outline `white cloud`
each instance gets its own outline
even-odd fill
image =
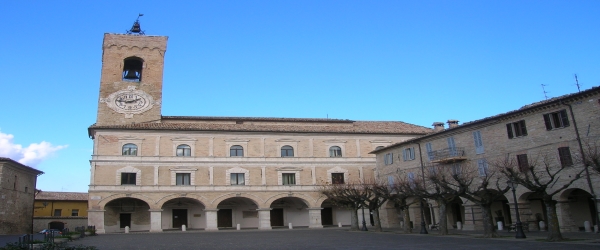
[[[29,166],[33,167],[49,157],[55,152],[59,150],[67,147],[67,145],[59,146],[54,146],[50,143],[45,141],[38,143],[31,143],[28,147],[24,147],[19,144],[15,144],[13,141],[14,136],[11,134],[5,134],[0,131],[0,156],[10,158],[23,164]]]

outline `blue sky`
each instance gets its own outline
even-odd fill
[[[46,172],[38,178],[38,188],[47,191],[87,191],[92,140],[87,137],[87,128],[96,120],[103,33],[121,33],[130,28],[138,13],[145,14],[140,20],[145,34],[169,36],[164,73],[162,115],[292,117],[403,121],[428,127],[434,122],[456,119],[462,123],[509,111],[544,99],[543,83],[549,98],[576,92],[574,74],[578,75],[582,90],[600,85],[600,1],[318,1],[56,1],[0,1],[1,56],[0,70],[0,156],[9,157]]]

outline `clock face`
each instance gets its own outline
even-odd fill
[[[148,94],[141,90],[136,90],[136,86],[129,86],[127,89],[121,90],[111,94],[106,98],[101,98],[100,101],[102,103],[106,103],[107,106],[116,112],[124,114],[126,118],[132,118],[134,114],[140,114],[145,112],[151,109],[155,105],[160,105],[160,101],[155,101],[152,96]]]
[[[115,96],[114,103],[116,107],[125,111],[137,111],[143,109],[148,105],[148,101],[144,96],[134,93],[122,93]]]

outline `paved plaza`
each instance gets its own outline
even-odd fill
[[[586,233],[564,233],[565,237],[572,241],[558,243],[540,241],[545,237],[545,232],[530,232],[527,239],[514,239],[514,233],[501,233],[502,237],[495,239],[485,239],[474,233],[467,234],[463,231],[454,231],[452,235],[446,236],[438,236],[436,230],[427,235],[413,234],[404,234],[397,231],[375,232],[352,232],[345,228],[327,228],[325,229],[279,229],[266,231],[260,230],[228,230],[208,232],[204,231],[172,231],[156,233],[105,234],[81,239],[68,243],[72,246],[77,245],[95,246],[101,250],[124,249],[287,249],[443,249],[447,250],[454,249],[572,249],[582,250],[587,249],[600,249],[600,234]],[[0,242],[5,241],[2,246],[7,242],[14,241],[10,236],[0,236]]]
[[[449,236],[438,236],[436,230],[427,235],[413,234],[404,234],[397,231],[391,231],[379,233],[373,232],[352,232],[345,228],[328,228],[324,229],[279,229],[266,231],[258,230],[227,230],[210,232],[204,231],[174,231],[154,233],[106,234],[82,239],[69,243],[69,245],[82,245],[95,246],[99,249],[105,250],[112,249],[446,249],[562,249],[600,249],[600,235],[591,233],[565,233],[564,236],[574,241],[557,243],[540,241],[546,234],[542,232],[530,232],[527,239],[514,239],[514,233],[501,232],[502,238],[494,239],[485,239],[471,232],[467,234],[463,231],[455,231]]]

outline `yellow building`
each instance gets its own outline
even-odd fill
[[[58,229],[69,228],[73,229],[74,227],[83,226],[87,226],[87,207],[88,193],[67,192],[46,192],[42,191],[35,197],[34,212],[34,230],[39,231],[46,228]]]

